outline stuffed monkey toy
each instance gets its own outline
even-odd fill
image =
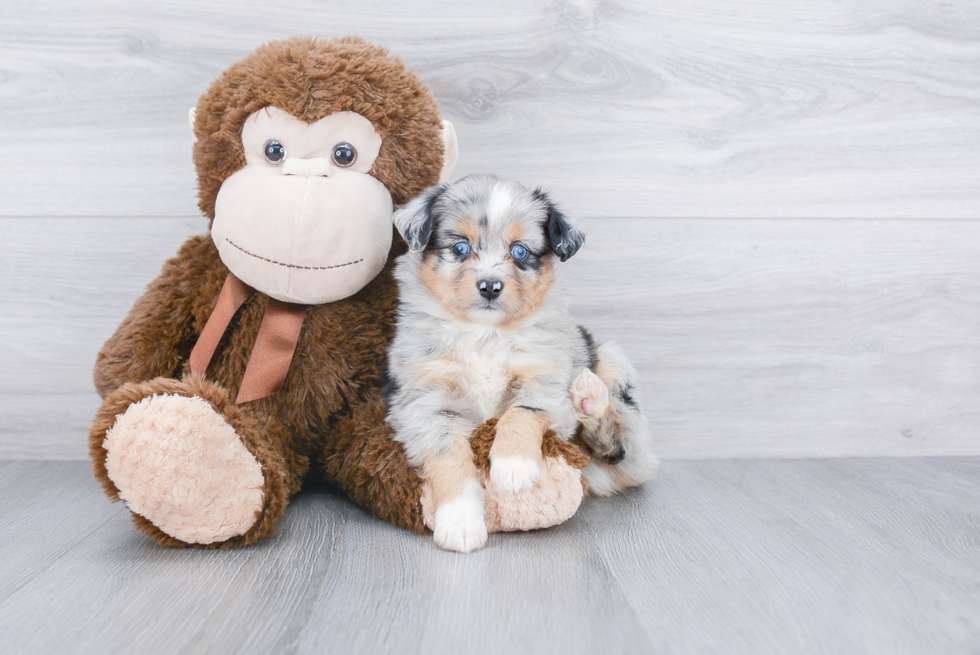
[[[308,477],[333,481],[357,504],[402,527],[426,533],[423,485],[386,426],[381,373],[395,321],[397,290],[391,274],[392,261],[406,246],[393,234],[392,209],[450,174],[458,152],[452,124],[441,121],[436,101],[417,76],[384,49],[353,37],[330,41],[296,38],[268,44],[224,72],[200,99],[192,115],[200,208],[210,221],[210,234],[190,238],[152,283],[99,354],[93,378],[103,401],[90,433],[90,452],[96,476],[112,499],[125,501],[138,528],[162,545],[230,548],[253,543],[272,533],[289,500]],[[490,530],[529,529],[561,523],[575,512],[582,498],[582,453],[551,435],[545,442],[546,468],[537,489],[499,500],[488,490],[487,519]],[[493,429],[490,423],[474,438],[488,451]]]

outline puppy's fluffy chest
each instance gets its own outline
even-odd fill
[[[439,343],[428,358],[418,363],[431,373],[441,369],[445,377],[445,382],[474,407],[479,407],[481,421],[498,416],[509,399],[520,385],[534,384],[541,379],[570,378],[572,366],[569,358],[557,356],[554,340],[534,330],[502,331],[455,325],[445,327],[440,336]]]

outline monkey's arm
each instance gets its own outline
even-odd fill
[[[98,355],[93,376],[97,391],[104,398],[123,383],[149,380],[161,376],[172,377],[178,374],[193,345],[194,310],[196,302],[208,302],[200,291],[210,283],[207,262],[215,257],[209,254],[210,238],[206,236],[191,237],[181,248],[176,257],[166,262],[161,273],[136,302],[113,336],[106,342]]]

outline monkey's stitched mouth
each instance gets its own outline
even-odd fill
[[[306,270],[325,270],[338,268],[353,265],[364,261],[363,258],[342,264],[326,266],[305,266],[286,263],[281,262],[264,257],[251,252],[234,243],[229,238],[224,239],[231,245],[242,252],[248,255],[266,262],[285,267]]]

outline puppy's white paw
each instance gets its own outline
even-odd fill
[[[495,457],[491,456],[490,479],[496,490],[506,493],[516,493],[531,490],[541,476],[541,470],[539,464],[531,459],[520,457]]]
[[[465,553],[481,548],[485,545],[487,538],[487,530],[484,518],[483,490],[478,482],[473,482],[462,495],[454,500],[442,505],[436,510],[434,518],[434,541],[440,548]]]
[[[570,395],[575,407],[575,410],[580,417],[586,417],[601,418],[609,410],[609,397],[608,390],[604,382],[594,373],[586,367],[571,385]]]

